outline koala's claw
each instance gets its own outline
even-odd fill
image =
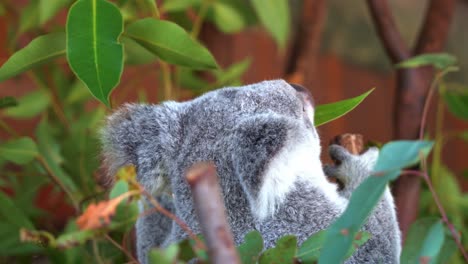
[[[336,173],[337,169],[336,166],[329,164],[325,164],[323,167],[324,174],[328,177],[336,177]]]
[[[333,144],[329,146],[329,154],[331,158],[337,165],[342,164],[340,163],[348,160],[351,159],[352,155],[347,149],[339,145]]]

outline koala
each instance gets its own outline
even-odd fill
[[[112,176],[119,167],[131,163],[137,168],[137,179],[144,188],[156,196],[160,203],[182,220],[196,233],[201,233],[194,207],[190,189],[185,179],[185,171],[196,162],[211,161],[215,163],[227,217],[236,244],[241,244],[246,233],[257,229],[264,238],[265,248],[273,247],[277,239],[285,235],[292,234],[297,236],[299,244],[313,234],[330,226],[344,211],[354,189],[371,174],[378,156],[378,149],[372,148],[361,155],[353,155],[341,146],[331,145],[328,152],[340,165],[323,166],[320,160],[320,140],[314,124],[314,106],[311,94],[302,87],[289,84],[283,80],[271,80],[240,87],[229,87],[213,91],[187,102],[167,102],[157,105],[128,104],[111,115],[102,133],[104,163]],[[400,249],[400,236],[393,199],[388,188],[362,229],[371,233],[372,237],[349,258],[345,263],[399,263]],[[139,218],[136,224],[137,251],[140,262],[146,263],[147,252],[153,247],[159,246],[163,247],[186,238],[187,234],[177,225],[162,215],[155,213]],[[344,184],[342,190],[328,181],[326,177],[336,177]],[[147,204],[143,199],[140,203],[141,210],[147,209]],[[173,195],[157,195],[169,189]]]

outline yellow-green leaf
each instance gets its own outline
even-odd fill
[[[315,110],[315,120],[314,122],[315,126],[319,126],[334,120],[344,115],[355,108],[358,105],[374,90],[374,88],[359,96],[345,100],[333,103],[322,105],[317,106]]]
[[[267,30],[274,38],[281,48],[285,47],[290,29],[290,17],[289,0],[251,0],[252,5],[259,19],[263,25]]]

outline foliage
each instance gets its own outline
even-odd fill
[[[122,168],[118,174],[119,180],[108,194],[96,179],[99,174],[99,145],[97,137],[100,124],[109,108],[115,105],[110,93],[119,86],[122,73],[129,64],[155,64],[162,77],[163,99],[178,99],[175,90],[184,89],[195,95],[223,86],[239,84],[242,75],[249,67],[251,61],[247,58],[222,70],[214,57],[197,39],[201,24],[204,20],[212,22],[223,32],[234,33],[259,23],[267,29],[280,47],[284,47],[288,37],[290,24],[288,0],[238,2],[231,0],[167,0],[159,7],[155,1],[57,0],[36,0],[23,7],[17,24],[11,23],[10,32],[18,32],[7,41],[16,50],[0,68],[0,82],[24,73],[34,81],[36,89],[19,98],[0,98],[0,109],[3,116],[20,121],[33,120],[39,122],[33,131],[16,131],[0,119],[0,127],[11,136],[8,140],[0,142],[0,166],[4,173],[0,179],[0,235],[0,261],[16,260],[29,263],[38,254],[52,263],[122,263],[132,259],[130,252],[130,229],[141,214],[138,210],[137,200],[143,196],[155,203],[136,182],[134,168]],[[328,229],[313,235],[298,248],[295,236],[286,236],[279,240],[276,247],[263,251],[263,240],[259,233],[253,232],[246,235],[245,240],[238,248],[243,263],[269,263],[273,260],[329,263],[345,259],[370,238],[370,234],[359,230],[389,181],[395,178],[403,168],[419,161],[421,152],[427,155],[431,143],[424,141],[394,142],[384,146],[378,167],[383,176],[371,176],[355,193],[346,212]],[[410,259],[417,251],[420,257],[447,259],[454,246],[449,237],[444,237],[444,227],[438,222],[418,233],[426,238],[421,247],[407,251]],[[207,252],[192,239],[165,248],[153,250],[149,256],[151,263],[183,263],[195,257],[207,262]],[[316,107],[316,125],[331,121],[349,112],[369,95],[371,91],[344,101]],[[49,195],[67,195],[62,205],[69,213],[56,220],[57,208],[40,208],[34,203],[43,190],[49,190]],[[466,96],[447,86],[442,92],[452,111],[462,118],[466,118]],[[468,204],[463,197],[451,211],[456,225],[461,227],[467,210],[463,211],[460,206]],[[434,158],[432,171],[451,173],[440,164],[440,146],[444,141],[436,136],[434,155],[439,154],[439,161]],[[53,23],[58,11],[69,10],[65,28]],[[24,34],[35,38],[20,49],[18,38]],[[435,186],[452,190],[457,187],[434,179]],[[89,108],[92,95],[103,104]],[[197,15],[192,22],[186,9],[193,9]],[[453,200],[444,202],[447,207],[453,204]],[[339,231],[348,230],[345,236]]]

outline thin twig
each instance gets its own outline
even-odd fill
[[[124,248],[118,243],[114,240],[107,234],[105,234],[104,237],[116,247],[120,250],[133,262],[130,263],[134,263],[138,264],[139,263],[138,260],[133,257],[133,255]]]
[[[230,229],[226,218],[225,209],[221,196],[215,167],[213,163],[199,163],[191,167],[186,174],[186,178],[191,188],[196,212],[199,220],[200,225],[208,247],[208,253],[212,263],[240,263],[239,254],[238,256]]]
[[[195,39],[197,38],[201,30],[201,27],[203,23],[208,10],[213,1],[214,0],[203,0],[197,16],[194,22],[191,32],[191,36]]]
[[[454,239],[458,247],[464,258],[467,262],[468,264],[468,255],[464,248],[462,243],[461,243],[459,235],[456,230],[454,226],[449,220],[446,212],[432,185],[431,181],[427,172],[423,171],[411,170],[406,170],[401,174],[406,175],[414,175],[422,177],[425,181],[432,195],[440,213],[442,218],[442,221],[446,224],[450,231],[452,236]],[[422,167],[426,167],[424,164]],[[427,168],[423,168],[424,171]]]
[[[188,225],[179,218],[160,205],[154,198],[151,194],[146,191],[141,185],[137,184],[137,186],[139,186],[141,193],[144,195],[157,211],[161,213],[167,217],[171,219],[178,225],[188,234],[190,238],[194,240],[197,248],[205,250],[207,248],[206,247],[202,241],[198,238],[188,226]]]
[[[167,100],[174,99],[176,98],[172,98],[172,87],[171,72],[169,64],[161,60],[159,60],[160,70],[161,68],[163,81],[164,94],[164,98],[162,99]]]
[[[79,202],[75,199],[72,193],[65,184],[62,183],[60,179],[56,176],[50,167],[42,156],[37,156],[36,159],[42,166],[47,172],[52,181],[58,185],[67,195],[71,201],[73,206],[76,211],[76,212],[80,212]]]
[[[100,254],[99,249],[97,243],[97,241],[96,240],[92,240],[92,243],[93,253],[95,257],[98,264],[104,264],[104,262],[101,257]]]
[[[19,137],[19,134],[7,124],[4,120],[0,119],[0,128],[1,128],[11,136],[15,138]]]
[[[422,140],[424,136],[424,132],[427,120],[429,109],[430,103],[434,95],[434,93],[440,81],[446,74],[450,72],[457,71],[459,67],[449,67],[436,74],[433,80],[429,89],[428,94],[425,99],[422,116],[420,125],[419,138],[421,140]]]

